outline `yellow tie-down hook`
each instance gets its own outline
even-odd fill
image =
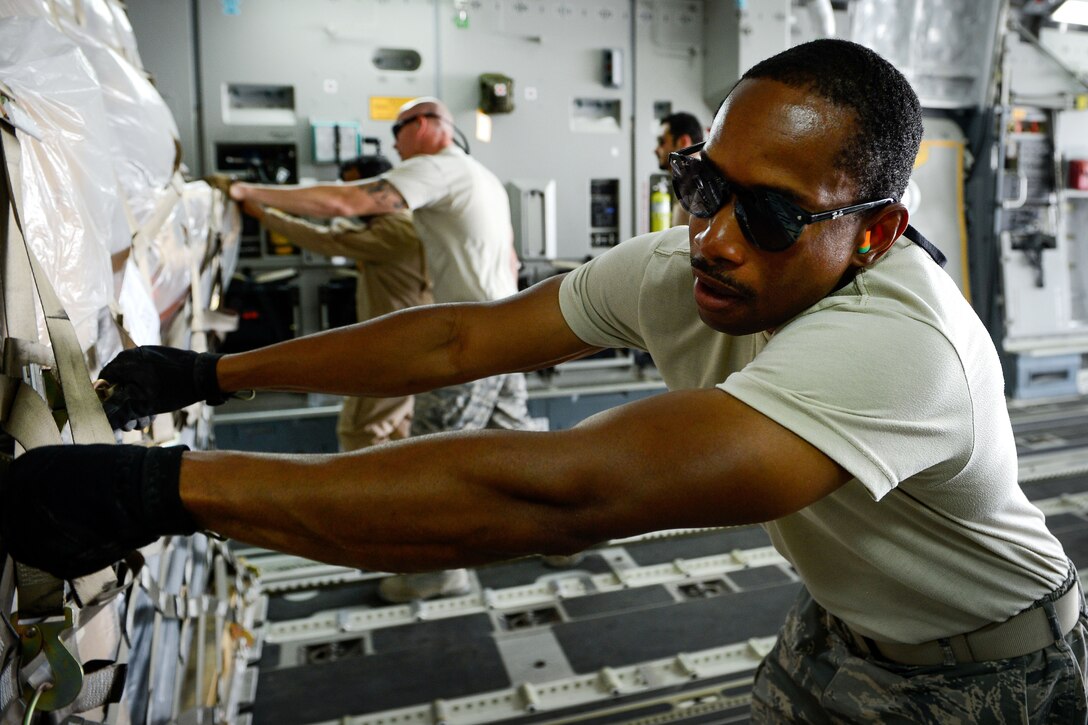
[[[39,653],[43,653],[52,671],[53,679],[48,689],[30,687],[30,694],[34,701],[29,710],[56,711],[72,703],[79,695],[82,690],[84,675],[82,665],[60,640],[61,634],[73,627],[73,615],[70,607],[65,607],[63,623],[46,621],[20,625],[17,614],[12,616],[12,624],[20,639],[19,661],[24,665],[31,662]]]

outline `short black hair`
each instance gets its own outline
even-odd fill
[[[366,179],[378,176],[383,173],[391,169],[392,165],[387,158],[381,155],[372,155],[368,156],[361,156],[341,163],[339,172],[342,179],[349,171],[354,171],[360,179]]]
[[[669,115],[661,120],[661,125],[667,125],[674,140],[681,136],[686,134],[690,136],[692,140],[692,144],[699,143],[704,140],[704,128],[693,114],[685,112],[677,112]]]
[[[859,44],[839,39],[819,39],[796,46],[758,63],[745,73],[741,79],[770,79],[797,88],[810,90],[837,106],[852,110],[856,117],[857,133],[841,151],[836,163],[856,180],[860,201],[891,197],[901,199],[909,181],[923,133],[921,107],[918,97],[903,74],[877,53]]]

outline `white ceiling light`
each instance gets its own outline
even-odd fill
[[[1056,22],[1088,25],[1088,0],[1067,0],[1051,13],[1051,19]]]

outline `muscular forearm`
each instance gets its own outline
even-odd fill
[[[811,504],[850,480],[850,474],[810,444],[720,390],[698,390],[665,394],[611,409],[569,430],[544,433],[481,431],[420,437],[340,456],[275,456],[228,453],[186,453],[181,466],[181,502],[201,526],[250,543],[346,565],[404,571],[474,564],[533,553],[569,553],[601,541],[653,530],[743,524],[778,519]],[[733,430],[721,424],[736,421]]]
[[[0,483],[8,505],[0,510],[0,533],[14,558],[68,579],[94,572],[164,534],[186,534],[204,528],[247,542],[326,561],[375,569],[411,571],[481,563],[532,553],[570,553],[600,541],[650,530],[743,524],[782,518],[814,503],[850,481],[852,475],[805,440],[718,389],[670,392],[605,411],[571,430],[546,433],[483,431],[426,436],[336,456],[286,456],[111,445],[44,446],[17,457]]]
[[[226,392],[248,389],[308,392],[377,397],[410,394],[473,378],[472,371],[461,370],[453,356],[459,334],[460,316],[466,312],[454,306],[437,306],[407,310],[363,323],[336,329],[221,358],[216,366],[219,387]]]
[[[355,213],[354,208],[350,203],[351,187],[336,185],[319,185],[306,187],[257,185],[239,182],[232,185],[230,191],[232,199],[241,202],[250,202],[271,206],[293,214],[321,217],[347,216]]]
[[[357,454],[333,456],[276,456],[219,452],[186,453],[182,466],[181,487],[182,501],[203,527],[242,541],[321,560],[374,569],[409,571],[482,563],[530,553],[571,553],[610,535],[607,526],[590,525],[591,518],[578,512],[598,509],[592,521],[608,518],[595,498],[600,487],[579,482],[559,453],[574,442],[568,432],[542,434],[496,431],[433,436],[375,448]],[[556,451],[553,464],[539,458],[541,448]]]
[[[408,209],[406,201],[390,183],[382,179],[362,184],[322,185],[303,187],[289,187],[254,185],[243,183],[234,183],[230,188],[231,197],[238,202],[250,201],[275,207],[292,214],[323,217],[342,216],[366,216],[392,213]]]
[[[439,305],[407,309],[367,322],[220,358],[216,371],[220,388],[227,392],[248,389],[315,392],[376,397],[409,394],[506,372],[531,370],[561,362],[594,350],[575,336],[563,321],[556,299],[560,278],[553,278],[502,302]],[[527,326],[525,320],[532,320],[536,326]]]

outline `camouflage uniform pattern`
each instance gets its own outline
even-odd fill
[[[929,666],[902,665],[861,651],[846,626],[813,601],[807,590],[803,589],[784,624],[775,646],[758,668],[752,695],[752,721],[756,723],[885,723],[959,725],[1021,723],[1064,725],[1088,722],[1086,667],[1088,660],[1088,620],[1082,600],[1080,621],[1066,636],[1048,647],[1024,656],[988,662]],[[1052,628],[1057,626],[1052,601],[1067,590],[1067,586],[1038,603],[1049,610]]]
[[[530,417],[527,406],[527,392],[524,373],[513,373],[490,377],[459,385],[451,386],[416,395],[411,430],[412,436],[447,431],[498,428],[513,430],[547,430],[547,420]]]

